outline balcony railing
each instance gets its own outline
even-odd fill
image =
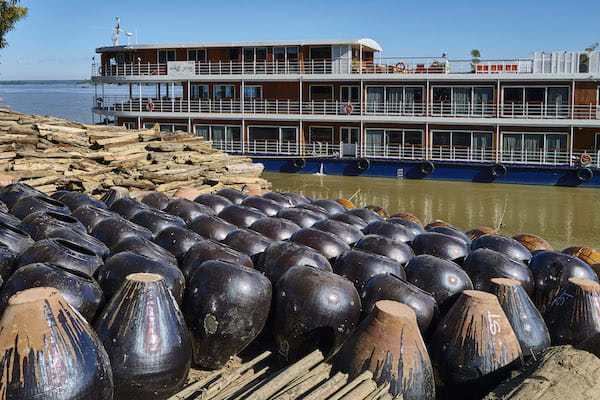
[[[495,149],[488,147],[451,146],[432,146],[430,153],[431,155],[429,159],[436,160],[464,161],[469,162],[491,162],[495,161]]]

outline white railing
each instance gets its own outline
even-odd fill
[[[212,139],[212,147],[218,150],[226,152],[238,153],[242,153],[242,142],[239,140],[226,140]]]
[[[360,154],[366,157],[393,159],[408,159],[413,160],[425,158],[424,148],[420,145],[382,144],[365,144],[360,146]]]
[[[565,149],[550,149],[546,150],[542,148],[538,149],[534,148],[503,148],[500,152],[500,159],[502,162],[522,164],[533,164],[556,165],[569,165],[569,152]]]
[[[472,162],[491,162],[495,161],[495,150],[491,148],[481,147],[457,146],[432,146],[430,152],[430,159],[435,160],[463,161]]]
[[[591,157],[591,163],[587,165],[596,168],[600,168],[600,151],[588,150],[577,150],[577,149],[573,152],[572,165],[581,165],[581,157],[584,155]]]

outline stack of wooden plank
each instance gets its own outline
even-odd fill
[[[120,127],[84,124],[49,116],[45,117],[20,113],[0,108],[0,173],[49,193],[58,190],[79,190],[90,194],[101,195],[113,186],[123,186],[133,192],[154,190],[172,195],[180,186],[192,187],[206,194],[224,187],[240,188],[250,184],[266,189],[271,184],[260,177],[263,169],[263,164],[255,164],[247,157],[230,155],[211,148],[211,142],[187,133],[171,133],[161,132],[157,129],[130,130]]]

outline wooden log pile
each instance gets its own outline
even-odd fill
[[[21,181],[48,193],[60,190],[78,190],[89,194],[100,195],[116,185],[128,188],[132,193],[152,190],[172,194],[182,186],[194,188],[199,193],[209,193],[228,186],[241,189],[248,184],[265,190],[271,184],[260,177],[263,169],[263,164],[254,164],[248,157],[231,155],[212,149],[211,142],[192,134],[160,132],[157,127],[152,129],[130,130],[121,127],[84,124],[49,116],[44,117],[19,113],[0,107],[0,174],[9,176],[13,181]]]

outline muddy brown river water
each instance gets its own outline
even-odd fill
[[[545,238],[558,252],[569,246],[586,246],[600,250],[600,189],[499,184],[383,178],[349,177],[345,176],[272,173],[263,173],[264,177],[273,183],[273,190],[280,191],[293,190],[315,198],[351,198],[358,207],[373,204],[381,205],[391,214],[398,212],[410,212],[426,223],[438,219],[442,219],[465,231],[478,226],[487,226],[499,229],[500,233],[511,236],[520,233],[532,233]]]

